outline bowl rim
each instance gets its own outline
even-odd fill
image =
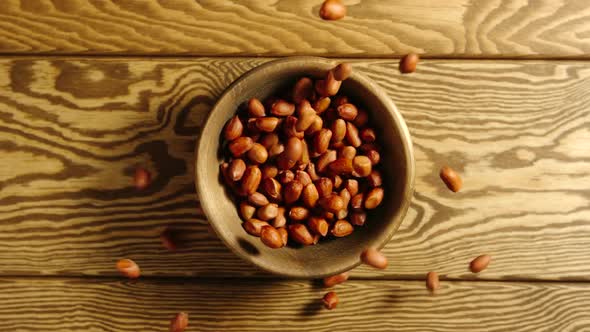
[[[233,247],[225,238],[215,222],[211,222],[210,217],[215,208],[209,199],[203,199],[202,193],[206,193],[205,182],[197,180],[205,176],[205,165],[200,165],[204,158],[199,158],[199,152],[204,134],[210,125],[218,107],[232,92],[236,88],[253,77],[262,73],[268,68],[280,64],[291,64],[296,66],[302,62],[313,63],[323,66],[329,65],[333,67],[338,64],[339,60],[310,56],[293,56],[269,61],[259,65],[243,73],[224,89],[207,116],[201,129],[195,146],[194,157],[194,181],[197,199],[207,219],[208,224],[212,227],[219,239],[236,255],[248,263],[268,272],[288,277],[309,278],[320,278],[348,271],[361,264],[360,256],[354,264],[349,264],[332,272],[313,275],[306,273],[301,273],[297,270],[279,270],[274,266],[263,264],[259,261],[255,261],[251,256]],[[353,71],[350,77],[364,86],[368,86],[373,93],[390,113],[399,133],[402,144],[406,170],[405,187],[401,196],[401,203],[399,208],[391,218],[399,217],[397,221],[386,225],[384,232],[388,233],[373,247],[381,249],[389,242],[405,218],[413,197],[415,182],[415,163],[412,139],[408,128],[400,112],[391,98],[383,89],[363,74]],[[219,137],[219,133],[215,133],[215,137]]]

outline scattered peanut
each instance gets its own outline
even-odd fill
[[[428,272],[426,278],[426,285],[429,290],[433,292],[434,292],[440,288],[440,283],[438,274],[435,272]]]
[[[116,267],[119,272],[123,275],[127,277],[132,279],[137,278],[140,276],[140,269],[139,267],[133,260],[129,259],[121,259],[116,263]]]
[[[462,180],[460,176],[451,168],[447,166],[443,166],[440,171],[440,177],[450,191],[457,192],[461,189],[462,185]]]
[[[151,174],[146,169],[139,167],[137,167],[135,171],[134,178],[134,184],[136,188],[136,189],[141,190],[145,189],[150,185],[151,181]]]
[[[180,312],[172,319],[170,325],[169,332],[184,332],[188,325],[188,314],[183,312]]]
[[[476,273],[478,273],[486,269],[491,261],[491,256],[487,254],[486,254],[476,257],[470,264],[470,268],[471,272]]]
[[[419,57],[416,53],[411,53],[406,55],[401,59],[399,68],[401,73],[411,73],[415,71],[418,63],[419,61]]]
[[[347,13],[346,7],[342,4],[340,0],[325,0],[320,9],[320,17],[325,20],[337,20],[341,19],[346,16],[346,11]]]

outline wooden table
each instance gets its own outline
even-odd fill
[[[190,331],[590,331],[590,31],[590,3],[586,0],[447,0],[348,0],[348,17],[331,23],[317,18],[321,0],[245,1],[87,1],[8,0],[0,6],[0,206],[0,331],[166,331],[169,319],[179,310],[190,313]],[[385,88],[404,115],[413,137],[416,154],[416,197],[402,226],[384,250],[391,263],[385,272],[363,267],[353,270],[351,281],[336,287],[342,301],[335,311],[324,310],[319,302],[325,291],[316,281],[277,279],[242,262],[207,231],[207,221],[195,199],[193,179],[193,148],[204,118],[224,88],[242,73],[275,57],[306,54],[345,59]],[[465,187],[459,194],[450,193],[438,180],[438,168],[449,163],[463,175]],[[176,253],[163,249],[158,236],[166,226],[184,231],[187,245]],[[140,264],[144,275],[136,282],[120,278],[113,265],[119,258],[131,258]],[[413,51],[424,55],[416,74],[399,75],[398,56]],[[136,166],[146,166],[154,176],[153,184],[146,192],[133,189],[131,177]],[[470,260],[481,253],[493,254],[489,269],[475,276],[467,269]],[[439,271],[443,288],[433,297],[423,286],[426,272]]]

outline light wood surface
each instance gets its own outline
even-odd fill
[[[110,331],[114,332],[137,331],[167,331],[168,322],[178,310],[189,313],[189,331],[367,331],[518,331],[590,331],[590,317],[586,309],[590,303],[590,285],[577,283],[444,282],[436,295],[430,295],[422,281],[406,282],[380,281],[350,281],[335,288],[340,300],[336,309],[329,311],[322,307],[321,298],[328,291],[310,282],[292,281],[253,281],[219,280],[204,282],[177,280],[164,281],[143,280],[135,282],[90,279],[1,279],[0,284],[1,316],[0,329],[4,331]]]
[[[194,144],[204,118],[222,90],[243,72],[267,60],[207,58],[193,59],[148,59],[14,58],[0,60],[0,150],[4,161],[0,166],[0,273],[4,275],[115,275],[114,262],[123,256],[137,260],[146,275],[171,276],[233,276],[261,273],[239,260],[207,232],[206,221],[195,200],[192,163]],[[360,267],[352,272],[355,277],[422,278],[430,269],[454,279],[516,279],[590,280],[590,158],[590,113],[586,110],[590,104],[590,67],[584,62],[441,60],[422,62],[416,74],[400,76],[395,60],[355,61],[354,66],[386,89],[408,122],[416,150],[416,194],[408,216],[385,250],[391,267],[383,272]],[[157,236],[166,225],[184,229],[188,245],[176,254],[163,250]],[[438,168],[447,163],[463,175],[464,189],[456,194],[449,192],[438,178]],[[138,192],[130,184],[134,166],[142,165],[153,171],[154,183],[148,191]],[[484,252],[494,256],[489,269],[477,276],[467,272],[469,260]]]
[[[413,51],[436,57],[570,57],[589,58],[590,47],[587,23],[590,18],[590,3],[586,0],[510,0],[451,0],[447,1],[423,0],[384,1],[380,0],[344,0],[348,7],[348,15],[340,21],[322,21],[318,14],[322,0],[241,1],[229,0],[203,1],[184,0],[166,1],[137,0],[131,1],[40,1],[5,0],[0,7],[0,52],[14,54],[74,54],[235,55],[289,56],[298,54],[327,56],[380,57],[398,56]]]

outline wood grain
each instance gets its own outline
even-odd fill
[[[177,276],[241,276],[261,273],[235,257],[207,231],[206,221],[195,200],[192,165],[194,144],[204,117],[222,90],[240,74],[267,59],[137,59],[24,59],[0,60],[0,151],[4,161],[0,167],[0,273],[4,275],[37,274],[114,275],[114,262],[123,256],[137,260],[146,275]],[[432,269],[449,278],[590,280],[590,157],[590,113],[586,111],[590,103],[590,69],[585,62],[497,61],[424,61],[414,75],[399,75],[396,61],[356,61],[353,68],[363,72],[387,90],[403,114],[413,136],[417,162],[416,194],[410,213],[385,251],[390,260],[390,269],[382,272],[362,267],[354,270],[354,277],[421,278]],[[166,252],[157,237],[166,225],[183,230],[187,246],[176,253]],[[464,189],[456,194],[449,192],[438,178],[438,168],[447,163],[463,174]],[[136,192],[131,183],[134,166],[143,165],[153,172],[154,183],[148,191]],[[477,276],[467,272],[470,259],[485,252],[494,256],[489,269]]]
[[[0,53],[21,54],[39,53],[48,54],[112,54],[189,55],[254,55],[277,56],[302,54],[309,55],[363,57],[386,57],[413,52],[423,53],[432,57],[590,57],[590,35],[586,25],[590,17],[590,2],[583,0],[560,1],[546,0],[451,0],[442,2],[430,0],[383,1],[379,0],[344,0],[348,7],[348,16],[341,21],[322,21],[318,14],[322,0],[238,1],[232,0],[198,1],[189,0],[163,1],[138,0],[132,1],[59,1],[41,0],[37,1],[5,0],[0,8]]]
[[[1,279],[0,284],[0,298],[2,302],[0,328],[4,331],[166,331],[170,320],[176,312],[183,311],[189,313],[189,327],[187,331],[335,331],[488,331],[586,331],[590,329],[590,318],[586,312],[590,302],[590,284],[576,284],[489,282],[444,282],[435,297],[429,293],[422,282],[352,281],[335,287],[341,301],[336,309],[329,311],[322,307],[321,299],[326,290],[307,282],[265,281],[214,282],[146,281],[131,282],[114,280],[58,279]]]

